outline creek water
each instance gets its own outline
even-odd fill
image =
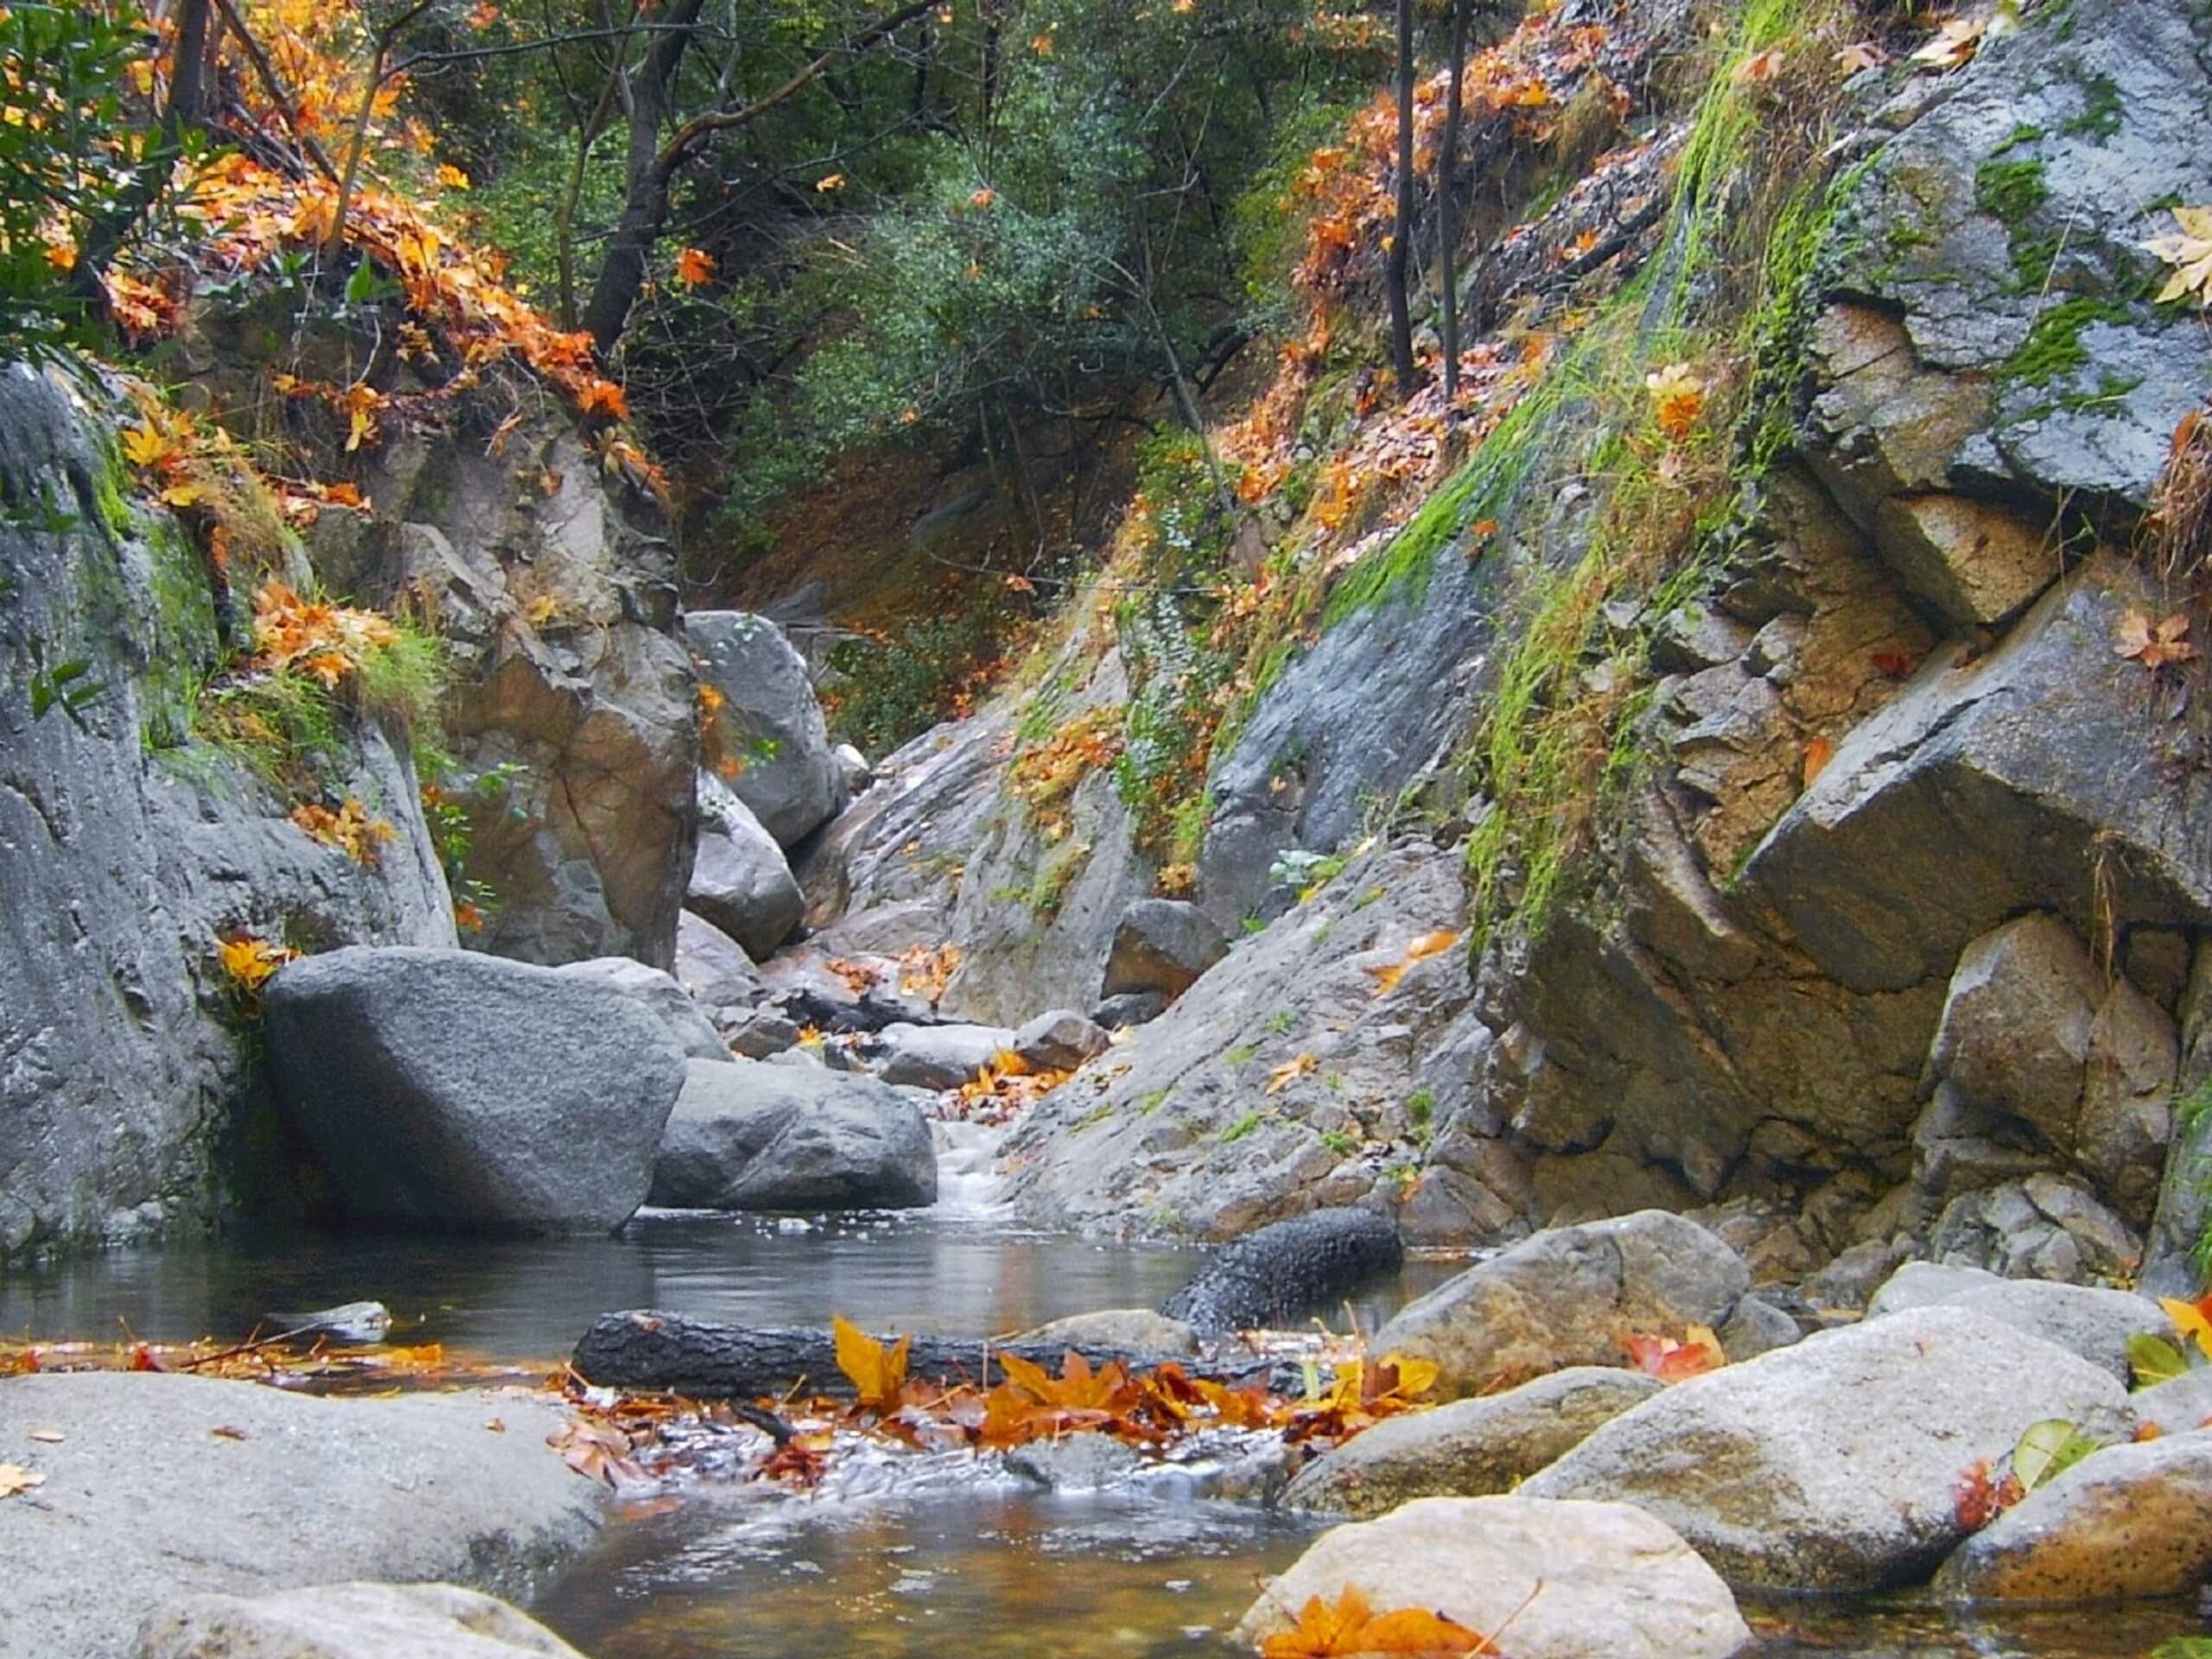
[[[964,1453],[862,1465],[814,1497],[736,1480],[699,1479],[671,1497],[616,1505],[600,1545],[547,1589],[532,1611],[594,1659],[967,1659],[1230,1654],[1226,1636],[1267,1576],[1289,1564],[1319,1527],[1314,1520],[1197,1497],[1173,1478],[1095,1495],[1047,1494]],[[394,1338],[530,1365],[558,1360],[594,1315],[615,1308],[655,1306],[750,1324],[823,1324],[839,1313],[869,1328],[977,1336],[1015,1331],[1076,1311],[1154,1304],[1193,1270],[1196,1251],[1103,1243],[1021,1229],[990,1207],[976,1146],[948,1149],[944,1201],[931,1213],[776,1218],[646,1213],[617,1237],[505,1242],[283,1235],[99,1254],[0,1274],[0,1332],[50,1339],[135,1334],[160,1340],[244,1334],[267,1314],[373,1297],[393,1309]],[[1790,1604],[1748,1609],[1766,1659],[1836,1654],[1872,1659],[2136,1659],[2171,1635],[2207,1629],[2193,1608],[2171,1606],[1973,1620],[1908,1605]],[[1461,1264],[1420,1260],[1357,1300],[1366,1329]]]

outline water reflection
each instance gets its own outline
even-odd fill
[[[114,1336],[120,1318],[140,1337],[162,1341],[242,1334],[265,1314],[369,1298],[387,1302],[400,1324],[394,1340],[442,1341],[499,1359],[537,1360],[564,1355],[592,1317],[605,1311],[647,1306],[757,1325],[825,1325],[835,1313],[874,1328],[948,1335],[1000,1334],[1092,1308],[1154,1305],[1191,1274],[1200,1256],[1188,1249],[1093,1245],[1076,1237],[1017,1230],[987,1216],[918,1213],[785,1219],[648,1212],[620,1236],[522,1241],[285,1234],[114,1251],[0,1274],[0,1332],[48,1339]],[[1366,1326],[1455,1269],[1452,1262],[1411,1263],[1402,1284],[1380,1286],[1359,1300]]]
[[[811,1659],[812,1656],[873,1655],[901,1659],[1033,1659],[1040,1651],[1148,1656],[1232,1650],[1222,1638],[1252,1600],[1258,1581],[1291,1562],[1316,1529],[1309,1521],[1224,1504],[1166,1501],[1155,1495],[1047,1496],[1004,1488],[867,1501],[765,1503],[742,1490],[614,1529],[605,1546],[532,1611],[597,1659]]]

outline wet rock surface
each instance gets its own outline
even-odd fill
[[[1637,1333],[1680,1336],[1689,1324],[1725,1326],[1744,1298],[1751,1275],[1741,1257],[1712,1233],[1682,1217],[1649,1210],[1617,1219],[1539,1233],[1446,1282],[1401,1311],[1374,1338],[1378,1349],[1433,1361],[1440,1366],[1439,1397],[1457,1397],[1570,1366],[1618,1364],[1626,1357],[1624,1338]]]
[[[1430,1497],[1475,1497],[1506,1493],[1570,1451],[1604,1423],[1659,1392],[1663,1384],[1639,1371],[1577,1365],[1498,1394],[1457,1402],[1379,1423],[1310,1464],[1294,1478],[1281,1499],[1285,1506],[1370,1517],[1389,1512],[1411,1499]]]
[[[2064,1416],[2094,1438],[2125,1440],[2134,1426],[2122,1385],[2105,1371],[2036,1338],[1961,1307],[1936,1306],[1893,1313],[1682,1382],[1613,1420],[1520,1489],[1529,1497],[1605,1499],[1637,1504],[1672,1526],[1733,1584],[1789,1590],[1871,1590],[1910,1581],[1930,1572],[1965,1535],[1955,1499],[1961,1474],[1980,1460],[1999,1465],[2032,1422]]]
[[[149,1613],[194,1592],[253,1598],[348,1579],[449,1580],[520,1599],[588,1544],[600,1528],[598,1488],[570,1471],[544,1440],[564,1422],[561,1413],[529,1396],[467,1392],[375,1401],[320,1401],[255,1384],[148,1374],[96,1373],[12,1377],[0,1389],[0,1456],[47,1477],[33,1492],[0,1504],[0,1567],[10,1586],[9,1651],[121,1659]],[[61,1438],[32,1439],[34,1427]]]
[[[512,1606],[476,1592],[449,1585],[396,1585],[355,1582],[321,1586],[252,1598],[213,1594],[192,1597],[162,1611],[148,1621],[139,1637],[134,1659],[384,1659],[404,1654],[410,1659],[583,1659],[577,1650]]]
[[[1576,1659],[1596,1651],[1627,1659],[1688,1656],[1722,1659],[1748,1644],[1751,1637],[1726,1586],[1679,1535],[1649,1514],[1621,1503],[1548,1502],[1517,1496],[1415,1500],[1381,1520],[1348,1524],[1326,1532],[1289,1571],[1273,1580],[1239,1625],[1236,1636],[1249,1644],[1287,1626],[1312,1597],[1333,1601],[1356,1586],[1376,1611],[1411,1606],[1435,1611],[1485,1636],[1512,1621],[1513,1651],[1531,1659]]]

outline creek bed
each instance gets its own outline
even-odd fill
[[[1263,1580],[1295,1559],[1320,1522],[1191,1496],[1168,1480],[1103,1494],[1046,1494],[977,1459],[842,1478],[822,1496],[709,1477],[614,1509],[600,1544],[548,1590],[533,1611],[595,1659],[994,1659],[1046,1652],[1138,1658],[1237,1652],[1224,1638]],[[524,1365],[558,1361],[594,1316],[613,1308],[658,1306],[742,1324],[820,1325],[839,1313],[869,1329],[956,1335],[1004,1333],[1091,1308],[1154,1305],[1191,1274],[1198,1251],[1109,1244],[1021,1230],[982,1209],[778,1220],[648,1212],[618,1237],[502,1242],[282,1234],[107,1252],[0,1274],[0,1332],[39,1338],[137,1336],[155,1341],[242,1334],[266,1313],[376,1298],[395,1313],[393,1338]],[[2139,1659],[2167,1637],[2209,1628],[2194,1607],[2168,1605],[1968,1618],[1902,1602],[1747,1604],[1764,1659]],[[1364,1328],[1459,1268],[1452,1261],[1418,1260],[1356,1302]]]

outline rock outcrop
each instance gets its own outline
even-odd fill
[[[681,640],[672,553],[650,498],[609,481],[582,432],[557,414],[531,418],[487,443],[501,415],[468,408],[452,416],[462,432],[406,434],[379,449],[364,485],[373,511],[365,524],[332,512],[315,544],[318,569],[332,591],[421,613],[444,639],[451,667],[445,722],[458,773],[444,787],[469,816],[469,875],[487,884],[497,901],[473,946],[543,965],[619,953],[666,969],[696,836],[692,785],[700,754],[698,682]]]
[[[237,648],[237,619],[220,610],[206,562],[164,513],[129,505],[107,428],[55,379],[18,364],[0,370],[0,1253],[206,1223],[244,1191],[276,1212],[287,1203],[279,1174],[238,1156],[258,1106],[235,1032],[242,1006],[218,953],[225,939],[452,947],[456,939],[445,879],[419,807],[405,730],[370,721],[350,725],[323,780],[333,801],[353,798],[392,831],[369,863],[315,841],[287,817],[290,803],[194,729],[195,688]]]
[[[703,681],[716,695],[708,742],[715,770],[779,847],[791,848],[836,814],[846,799],[845,772],[834,753],[804,660],[773,622],[746,612],[701,611],[686,617],[686,632]]]

